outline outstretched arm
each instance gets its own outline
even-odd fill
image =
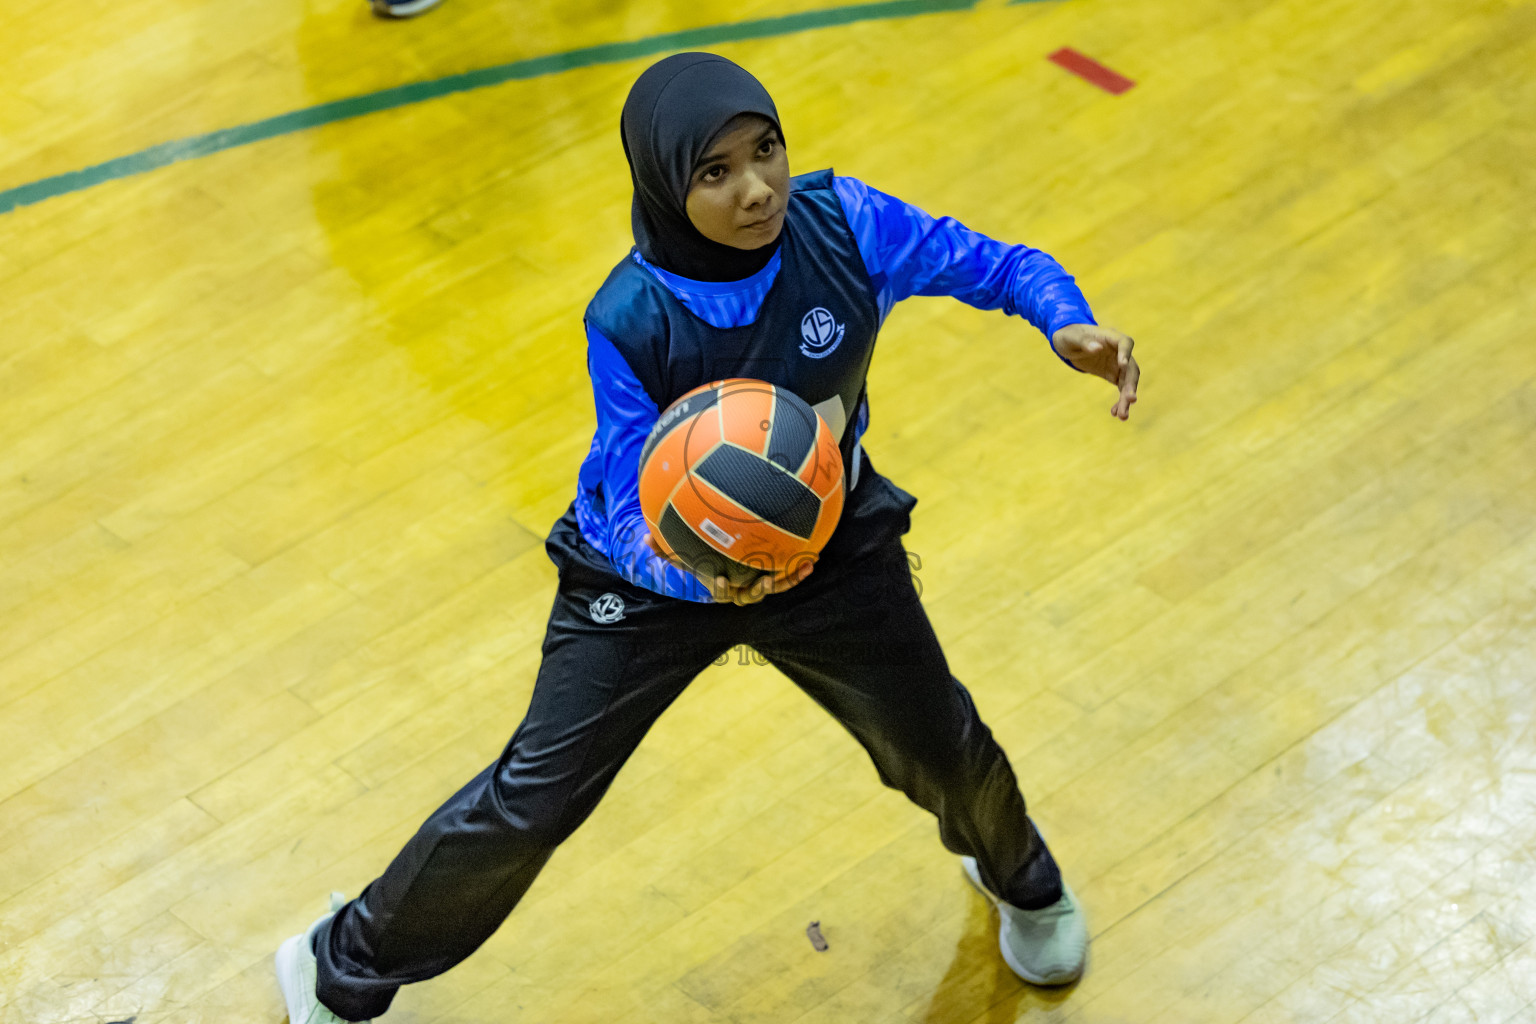
[[[1070,275],[1048,253],[1023,245],[1008,245],[973,231],[951,217],[936,217],[852,178],[834,177],[834,185],[876,291],[882,319],[896,302],[913,295],[950,295],[978,308],[997,309],[1026,319],[1045,335],[1058,357],[1078,371],[1102,376],[1121,392],[1111,412],[1123,421],[1135,399],[1140,370],[1131,354],[1131,339],[1115,330],[1098,327],[1086,300]]]

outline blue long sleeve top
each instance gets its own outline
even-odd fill
[[[949,295],[981,309],[997,309],[1026,319],[1050,339],[1059,328],[1074,323],[1095,323],[1089,306],[1070,275],[1047,253],[1022,245],[1007,245],[972,231],[951,217],[937,218],[850,177],[835,176],[832,183],[873,286],[881,323],[896,302],[913,295]],[[579,471],[576,513],[583,537],[628,582],[676,598],[708,603],[713,599],[700,581],[656,556],[644,542],[648,532],[639,503],[639,455],[660,411],[611,340],[587,323],[588,367],[594,391],[597,425],[591,448]],[[647,263],[636,251],[629,257],[657,278],[689,311],[716,329],[753,324],[780,268],[778,253],[761,271],[739,282],[701,282],[682,278]],[[862,409],[855,430],[860,436],[867,427],[867,409]]]

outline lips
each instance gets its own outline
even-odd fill
[[[778,211],[760,220],[743,225],[743,229],[750,229],[764,227],[770,224],[779,216]]]

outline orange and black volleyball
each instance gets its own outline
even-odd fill
[[[663,412],[646,442],[640,457],[639,494],[643,514],[658,547],[707,579],[722,575],[734,585],[747,586],[760,576],[793,572],[820,552],[836,527],[844,502],[844,469],[837,439],[822,418],[798,396],[764,381],[738,378],[713,382],[686,393]]]

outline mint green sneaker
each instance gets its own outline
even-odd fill
[[[370,1022],[347,1022],[320,1003],[316,995],[317,963],[310,941],[317,930],[348,902],[342,893],[332,893],[330,898],[331,912],[319,918],[302,934],[293,936],[283,942],[276,953],[275,962],[277,978],[285,1000],[290,1024],[370,1024]]]
[[[962,856],[964,870],[972,885],[996,907],[1000,917],[999,946],[1003,959],[1020,978],[1035,985],[1054,986],[1070,984],[1080,978],[1086,966],[1088,939],[1085,917],[1070,887],[1063,881],[1063,896],[1055,903],[1037,910],[1021,910],[1002,900],[983,886],[975,858]]]

